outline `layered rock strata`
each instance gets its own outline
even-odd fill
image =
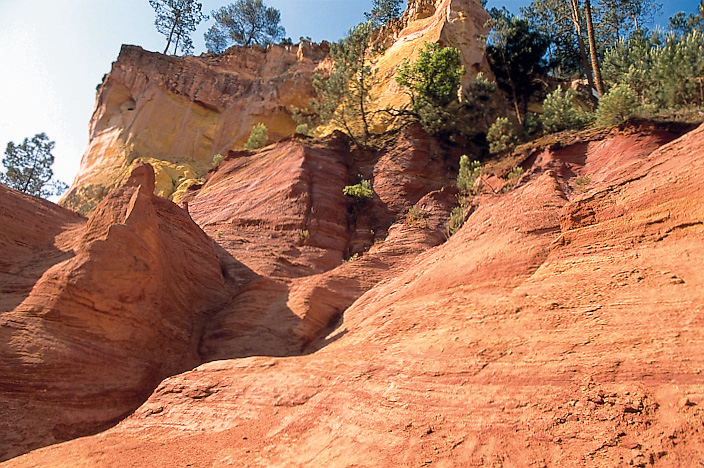
[[[0,325],[0,434],[0,459],[6,459],[33,448],[96,432],[112,425],[134,410],[164,377],[189,369],[201,363],[198,347],[206,312],[222,303],[224,283],[214,245],[182,209],[167,200],[154,196],[154,173],[149,165],[136,166],[126,184],[101,202],[88,220],[56,206],[1,187],[2,222],[8,275],[3,274]]]
[[[93,210],[97,202],[127,178],[133,165],[139,160],[149,162],[155,167],[157,194],[178,199],[187,187],[199,181],[211,167],[213,156],[244,144],[254,124],[261,122],[268,126],[270,140],[275,141],[292,133],[296,125],[291,115],[290,106],[306,107],[313,94],[312,74],[327,54],[327,47],[304,42],[297,46],[233,47],[219,56],[178,57],[149,52],[135,46],[123,46],[118,58],[98,89],[97,102],[90,124],[88,146],[83,156],[79,172],[70,189],[62,198],[61,205],[85,214]]]
[[[265,356],[215,361],[163,381],[142,407],[114,428],[102,434],[39,450],[7,462],[4,466],[124,466],[126,452],[134,466],[395,466],[437,465],[442,466],[646,466],[692,466],[704,455],[701,433],[704,399],[701,349],[704,344],[702,260],[704,179],[704,126],[676,140],[671,133],[641,129],[618,131],[569,145],[538,150],[524,162],[526,173],[509,193],[481,195],[467,212],[466,224],[448,242],[420,254],[357,299],[309,355],[280,358]],[[433,212],[442,195],[438,192],[416,203],[433,226]],[[385,244],[413,223],[406,221],[392,229]],[[349,273],[360,259],[338,267],[338,279]],[[315,275],[299,280],[324,285]],[[376,247],[363,256],[372,264]]]

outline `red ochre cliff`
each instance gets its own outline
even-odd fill
[[[284,89],[309,86],[310,75],[326,56],[322,48],[305,44],[299,48],[235,49],[220,57],[173,58],[126,46],[102,87],[81,172],[63,204],[90,214],[89,218],[0,185],[0,443],[2,467],[194,467],[599,466],[696,466],[704,457],[704,273],[704,128],[635,122],[617,128],[569,134],[536,143],[516,160],[485,165],[489,174],[465,213],[465,225],[449,239],[446,227],[456,200],[457,149],[412,126],[384,137],[375,151],[350,150],[350,141],[338,131],[319,139],[291,135]],[[411,29],[436,32],[439,18],[476,24],[472,16],[456,13],[476,2],[454,0],[414,1],[391,37],[401,41]],[[247,127],[262,116],[278,142],[254,152],[238,150],[246,132],[227,120],[247,114]],[[375,197],[364,204],[344,195],[343,188],[362,178],[372,181]],[[500,190],[514,161],[526,170],[515,186]],[[257,108],[260,90],[282,92]],[[277,69],[269,83],[255,77],[268,66]],[[208,171],[214,152],[224,155],[221,165]],[[168,179],[178,205],[159,186]],[[236,114],[244,103],[262,113]]]
[[[150,168],[141,165],[129,184],[103,201],[89,221],[53,205],[4,189],[2,215],[21,231],[5,229],[6,261],[23,275],[4,277],[2,337],[4,457],[102,429],[124,418],[118,425],[100,434],[37,450],[6,462],[3,466],[391,466],[485,466],[500,460],[504,466],[690,466],[704,455],[702,349],[704,345],[702,251],[704,232],[704,126],[683,136],[664,127],[641,125],[576,137],[570,144],[534,150],[523,162],[526,172],[509,193],[480,195],[468,209],[466,225],[446,242],[445,227],[455,192],[443,174],[444,162],[430,157],[444,148],[413,126],[397,136],[388,149],[366,159],[351,158],[345,137],[337,134],[323,140],[289,139],[254,153],[232,151],[201,187],[192,189],[185,198],[188,211],[148,193]],[[342,189],[354,172],[373,178],[375,199],[352,221]],[[362,255],[345,262],[357,245]],[[418,178],[421,166],[433,177]],[[412,205],[414,216],[402,215]]]

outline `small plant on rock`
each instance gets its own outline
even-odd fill
[[[464,211],[465,211],[463,206],[456,206],[451,210],[448,224],[446,229],[447,231],[447,236],[449,237],[453,235],[462,227],[465,221],[464,215]]]
[[[212,167],[218,167],[222,162],[224,158],[222,154],[217,154],[213,156],[212,163]]]
[[[307,136],[311,136],[311,132],[307,123],[303,123],[303,124],[298,125],[295,130],[295,134],[305,135]]]
[[[638,99],[636,93],[627,85],[623,84],[619,84],[604,95],[599,104],[596,114],[596,123],[601,126],[607,126],[616,125],[625,121],[634,115],[638,106]]]
[[[368,179],[363,179],[360,183],[353,185],[345,186],[343,189],[343,194],[352,197],[354,197],[357,201],[364,202],[373,198],[373,192],[371,183]]]
[[[409,209],[406,213],[405,218],[405,224],[410,226],[414,226],[427,227],[427,221],[425,217],[424,213],[414,206]]]
[[[244,147],[245,150],[255,150],[265,146],[268,140],[268,130],[266,126],[262,123],[257,123],[253,127],[248,140]]]
[[[523,168],[519,166],[512,168],[507,177],[508,179],[502,190],[504,193],[511,189],[517,184],[519,179],[524,172]]]
[[[585,190],[587,186],[591,183],[591,178],[587,176],[581,176],[583,177],[578,177],[574,179],[574,184],[577,189],[581,191]]]
[[[489,149],[490,153],[494,154],[512,150],[516,146],[517,138],[512,124],[506,117],[499,117],[490,127],[486,138],[489,145]]]
[[[475,181],[481,176],[481,166],[479,161],[470,161],[468,155],[462,155],[460,158],[460,167],[457,179],[457,187],[461,190],[467,192],[473,193]]]

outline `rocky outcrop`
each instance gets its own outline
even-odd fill
[[[9,376],[0,395],[8,409],[0,426],[4,459],[40,446],[102,430],[123,418],[166,376],[210,361],[259,355],[293,356],[324,346],[326,329],[337,321],[346,308],[376,284],[402,272],[420,253],[445,241],[446,216],[455,203],[455,190],[441,188],[451,184],[445,158],[423,159],[443,148],[416,125],[403,131],[383,151],[352,153],[349,139],[338,132],[323,140],[293,137],[255,152],[231,151],[202,184],[187,191],[181,207],[152,194],[156,179],[149,165],[137,166],[128,182],[101,202],[88,220],[69,211],[7,190],[8,196],[27,200],[4,212],[10,227],[37,212],[38,220],[7,230],[10,272],[25,269],[25,278],[6,277],[7,305],[0,331],[3,375]],[[379,186],[374,199],[364,205],[343,194],[343,187],[356,181],[359,173]],[[45,232],[38,224],[47,219],[53,227]],[[34,402],[36,393],[52,397]],[[27,245],[21,243],[18,232],[28,237]],[[210,238],[195,226],[200,225]]]
[[[209,320],[200,346],[205,361],[263,354],[277,356],[297,354],[316,341],[350,304],[378,282],[389,277],[426,249],[443,242],[446,219],[455,199],[452,190],[431,196],[426,195],[449,184],[445,159],[423,160],[429,152],[440,151],[439,143],[430,138],[416,125],[401,133],[389,147],[375,155],[350,153],[349,139],[338,132],[323,140],[291,138],[257,152],[231,152],[219,167],[211,173],[203,186],[188,193],[184,199],[193,218],[235,261],[225,269],[232,295],[229,302]],[[362,206],[342,193],[344,187],[357,181],[359,175],[372,181],[376,197]],[[411,228],[405,229],[404,213],[418,203],[418,218]],[[422,169],[428,173],[426,177],[416,177]]]
[[[463,88],[474,80],[479,72],[492,76],[485,54],[485,39],[490,31],[488,24],[490,17],[478,0],[411,0],[398,24],[392,25],[388,33],[393,39],[384,54],[375,60],[377,82],[371,94],[377,99],[373,106],[378,109],[393,107],[398,108],[408,103],[408,95],[399,88],[395,81],[396,72],[404,61],[413,62],[426,42],[438,43],[446,47],[453,47],[460,50],[460,58],[467,71],[462,81]]]
[[[85,214],[92,212],[97,202],[128,177],[132,165],[140,160],[152,163],[156,172],[156,190],[158,195],[179,198],[185,189],[202,178],[211,166],[213,155],[244,145],[254,124],[261,122],[267,125],[270,139],[274,141],[292,133],[296,125],[290,114],[290,106],[306,107],[313,93],[312,76],[317,66],[327,56],[326,47],[303,42],[297,46],[233,47],[219,56],[178,57],[149,52],[135,46],[123,46],[120,55],[98,89],[96,106],[90,123],[88,147],[82,159],[80,170],[70,189],[61,201],[62,205]]]
[[[448,241],[417,256],[353,302],[312,354],[286,358],[256,357],[211,362],[162,382],[143,406],[117,426],[103,434],[36,451],[5,463],[4,467],[124,466],[126,452],[135,466],[250,466],[254,464],[290,466],[483,466],[499,463],[505,466],[690,466],[704,456],[701,433],[704,399],[701,305],[704,301],[703,251],[704,131],[702,127],[680,138],[668,132],[653,135],[649,129],[619,130],[581,140],[574,145],[538,150],[524,162],[526,173],[509,193],[481,195],[469,211],[465,226]],[[417,202],[431,227],[443,196],[437,192]],[[398,224],[384,243],[361,257],[370,260],[396,238],[409,239]],[[335,291],[334,278],[326,282],[315,275],[300,279]],[[324,305],[332,295],[315,292],[300,296],[292,289],[295,301],[318,297]],[[357,260],[339,267],[338,278],[345,278]]]
[[[8,269],[3,268],[0,325],[0,440],[0,459],[6,459],[34,448],[89,434],[111,426],[135,409],[164,377],[192,368],[201,362],[198,347],[206,312],[222,303],[224,281],[213,244],[182,209],[167,200],[154,196],[154,172],[149,165],[136,166],[126,184],[101,202],[88,220],[48,203],[0,187],[2,226]]]
[[[142,161],[152,164],[156,173],[156,193],[178,202],[189,186],[199,184],[211,166],[214,155],[242,148],[254,124],[261,122],[267,126],[270,140],[277,141],[293,133],[296,125],[291,115],[291,106],[306,108],[314,94],[312,77],[316,70],[326,68],[327,44],[316,45],[305,41],[296,46],[233,47],[218,56],[178,57],[149,52],[135,46],[123,46],[120,55],[98,89],[97,102],[90,124],[88,146],[83,156],[78,174],[59,204],[85,215],[91,213],[100,200],[126,180],[134,164]],[[425,42],[435,42],[460,49],[462,62],[468,70],[462,85],[470,83],[479,71],[490,72],[484,56],[484,38],[488,33],[488,15],[477,0],[418,0],[410,3],[407,11],[394,27],[388,31],[390,48],[372,63],[377,71],[372,110],[404,106],[409,98],[395,83],[396,70],[405,61],[414,61]],[[383,130],[390,122],[380,122],[376,130]]]

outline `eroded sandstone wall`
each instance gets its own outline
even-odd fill
[[[298,46],[232,47],[219,56],[179,57],[150,52],[135,46],[123,46],[120,55],[98,89],[96,106],[90,123],[89,142],[78,173],[70,189],[61,200],[62,205],[83,214],[89,214],[100,200],[124,181],[137,161],[149,162],[156,170],[156,194],[178,201],[189,186],[200,182],[210,168],[214,155],[241,148],[246,141],[253,125],[262,121],[268,128],[270,141],[276,141],[293,133],[296,124],[291,115],[291,106],[306,108],[314,94],[312,75],[323,67],[328,49],[326,44],[317,45],[302,41]],[[410,3],[402,18],[381,32],[389,37],[390,48],[372,63],[377,71],[377,82],[372,94],[374,98],[373,109],[404,106],[409,98],[395,83],[396,70],[405,60],[414,61],[425,42],[435,42],[460,49],[462,61],[468,71],[462,83],[467,86],[479,71],[490,72],[484,56],[488,15],[477,0],[417,0]],[[384,131],[390,122],[379,122],[376,131]]]
[[[91,212],[99,201],[127,177],[137,159],[151,163],[156,170],[156,194],[177,199],[185,189],[202,178],[211,166],[213,155],[244,145],[254,123],[262,122],[268,127],[270,140],[274,141],[292,133],[296,125],[291,115],[290,106],[305,107],[313,93],[312,75],[327,54],[325,46],[304,42],[296,46],[234,47],[219,56],[178,57],[149,52],[135,46],[124,46],[112,69],[98,89],[96,106],[90,123],[89,140],[79,171],[70,189],[61,200],[62,205],[84,214]]]

